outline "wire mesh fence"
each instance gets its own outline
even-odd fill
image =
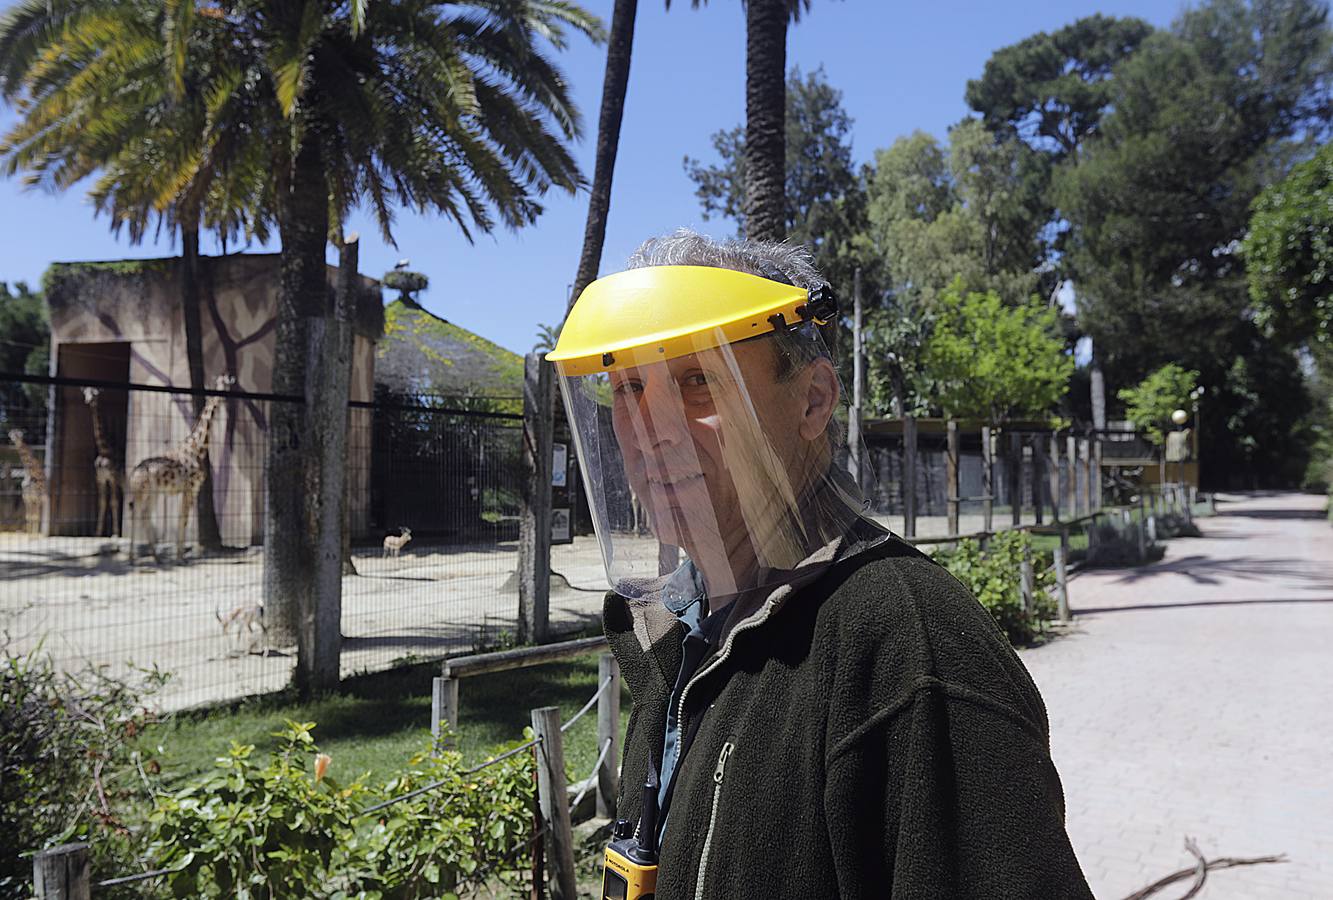
[[[12,653],[42,651],[68,672],[98,665],[113,673],[155,668],[171,676],[157,698],[164,708],[174,709],[278,689],[289,683],[296,649],[272,644],[264,621],[265,470],[268,424],[277,405],[298,400],[244,392],[225,382],[206,392],[108,382],[29,378],[20,386],[31,401],[0,405],[0,424],[8,438],[0,451],[0,621]],[[349,539],[342,598],[343,672],[348,674],[496,646],[516,630],[518,539],[523,484],[522,423],[515,399],[412,397],[351,404],[348,415],[347,520]],[[557,546],[557,569],[587,573],[588,589],[553,596],[552,606],[591,620],[600,606],[600,592],[587,547]],[[15,383],[0,381],[8,398]]]

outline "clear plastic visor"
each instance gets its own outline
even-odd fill
[[[643,597],[659,592],[667,575],[683,565],[713,599],[776,584],[805,575],[822,548],[845,536],[863,507],[861,496],[842,463],[843,391],[821,335],[812,324],[727,345],[717,335],[699,334],[696,351],[663,361],[651,346],[635,354],[618,352],[611,371],[559,378],[578,451],[593,520],[610,584],[625,597]]]

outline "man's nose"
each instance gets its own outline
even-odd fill
[[[680,396],[672,384],[663,379],[652,379],[645,386],[639,397],[638,412],[636,427],[641,447],[651,450],[667,445],[677,445],[683,443],[688,437]]]

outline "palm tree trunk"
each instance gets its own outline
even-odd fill
[[[582,251],[572,292],[569,299],[570,307],[590,282],[597,277],[604,243],[614,170],[630,68],[637,0],[616,0],[613,10],[599,122],[594,172]]]
[[[315,515],[309,500],[316,492],[315,437],[308,432],[304,404],[273,400],[269,412],[269,429],[265,476],[264,591],[265,623],[271,645],[284,648],[298,643],[303,619],[312,608],[315,579]],[[275,394],[307,398],[307,358],[314,319],[326,312],[328,292],[324,253],[328,234],[328,190],[319,147],[315,136],[308,130],[296,154],[279,209],[281,254],[276,343],[272,389]]]
[[[745,211],[747,236],[753,239],[781,241],[786,235],[785,197],[785,106],[786,34],[789,17],[788,0],[749,0],[746,10],[747,22],[745,176]]]
[[[181,278],[182,303],[189,385],[192,390],[201,390],[207,385],[204,363],[200,301],[199,238],[198,214],[185,216],[181,228],[182,257]],[[211,471],[208,453],[206,448],[202,457],[204,480],[196,500],[196,517],[198,541],[203,548],[213,550],[221,549],[221,538],[215,512]],[[190,427],[201,417],[206,398],[198,393],[191,397],[194,420]]]

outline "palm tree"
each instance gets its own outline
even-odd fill
[[[764,240],[782,240],[785,236],[785,123],[786,35],[788,24],[798,22],[802,13],[809,10],[812,0],[745,0],[746,36],[745,220],[748,237]],[[692,7],[697,8],[707,0],[692,0]],[[665,0],[668,9],[672,0]]]
[[[634,27],[638,0],[616,0],[612,15],[597,140],[594,171],[583,245],[575,280],[568,302],[569,309],[590,282],[598,276],[604,243],[614,169],[622,120],[632,53]]]
[[[202,220],[227,239],[246,231],[262,240],[267,236],[266,216],[244,204],[212,205],[205,216],[210,199],[240,196],[235,184],[223,186],[229,177],[228,157],[238,142],[234,134],[221,127],[223,110],[207,109],[203,95],[162,77],[170,47],[161,37],[173,29],[163,4],[148,2],[61,3],[27,0],[0,17],[0,94],[24,115],[0,145],[6,175],[24,171],[27,184],[59,191],[97,173],[89,194],[97,214],[107,213],[114,234],[127,229],[131,243],[139,244],[154,222],[180,233],[182,306],[190,387],[205,387],[198,272],[199,233]],[[197,496],[200,544],[213,549],[221,545],[209,480]],[[192,396],[195,417],[202,411],[204,396]]]
[[[570,31],[601,40],[601,22],[568,0],[409,0],[399,3],[221,0],[214,7],[176,0],[161,5],[161,18],[142,16],[124,29],[112,26],[119,10],[153,8],[147,0],[129,4],[109,0],[24,0],[0,22],[0,90],[22,87],[39,94],[53,83],[68,83],[67,98],[49,109],[52,132],[59,132],[84,91],[93,105],[116,93],[125,101],[96,134],[110,146],[126,142],[122,128],[181,123],[181,105],[204,116],[182,135],[175,192],[164,190],[153,209],[175,223],[198,220],[208,229],[257,231],[271,221],[282,244],[274,392],[305,397],[309,339],[329,310],[324,248],[351,210],[364,202],[391,243],[394,207],[437,212],[454,221],[466,236],[530,224],[542,210],[540,199],[552,187],[573,193],[582,180],[566,144],[580,133],[579,119],[564,79],[542,44],[564,50]],[[265,604],[275,641],[292,639],[299,611],[313,608],[317,538],[306,512],[310,486],[323,478],[316,452],[323,434],[346,423],[309,419],[302,404],[274,404],[270,418],[265,537]],[[92,172],[108,159],[74,150],[70,157]],[[76,33],[79,52],[69,52],[67,25],[77,19],[88,24]],[[177,103],[174,114],[161,98],[200,97],[198,107]],[[136,106],[157,109],[163,117],[133,116]],[[145,141],[144,151],[171,153]],[[137,40],[123,42],[127,28]],[[150,32],[161,44],[150,49]]]

